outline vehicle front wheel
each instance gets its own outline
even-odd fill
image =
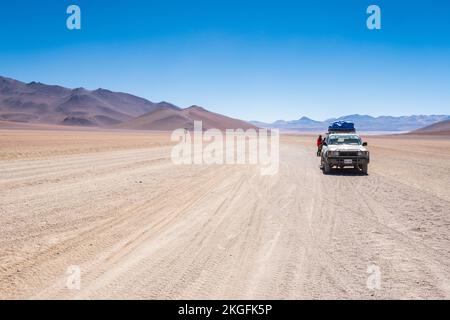
[[[361,166],[361,170],[363,174],[367,175],[368,173],[368,164],[362,164]]]
[[[327,161],[322,159],[323,166],[323,170],[325,174],[326,174],[330,173],[331,169],[331,168]]]

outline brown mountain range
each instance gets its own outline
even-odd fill
[[[450,120],[445,120],[425,127],[411,132],[411,134],[428,135],[441,135],[450,136]]]
[[[6,123],[40,124],[70,126],[119,128],[123,129],[150,130],[173,130],[177,128],[192,129],[194,120],[202,120],[204,128],[230,129],[243,128],[256,128],[255,126],[246,122],[210,112],[200,107],[194,106],[186,109],[182,109],[172,104],[165,102],[155,103],[139,97],[120,92],[114,92],[104,89],[99,89],[92,91],[82,88],[70,89],[59,86],[42,84],[37,82],[25,83],[10,78],[0,77],[0,123],[1,127],[7,127]]]

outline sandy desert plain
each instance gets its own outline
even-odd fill
[[[281,135],[279,175],[261,176],[258,165],[182,166],[172,164],[170,157],[171,144],[168,133],[141,131],[61,130],[42,127],[38,130],[0,130],[0,299],[114,299],[245,299],[322,299],[450,298],[450,138],[426,136],[367,136],[371,157],[368,176],[346,172],[324,175],[319,169],[319,160],[315,155],[315,137],[304,135]],[[79,266],[81,274],[80,290],[66,287],[70,266]],[[373,290],[366,285],[375,267],[379,270],[380,288]]]

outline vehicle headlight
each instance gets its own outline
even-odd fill
[[[339,156],[339,151],[331,151],[329,152],[330,156]]]
[[[358,156],[362,156],[367,157],[369,153],[368,151],[358,151]]]

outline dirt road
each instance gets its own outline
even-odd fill
[[[157,134],[73,133],[0,131],[0,298],[135,298],[156,299],[175,298],[198,299],[202,298],[233,299],[249,298],[292,299],[315,298],[450,298],[450,139],[424,140],[413,138],[368,138],[372,159],[368,177],[349,172],[323,176],[314,149],[314,137],[282,137],[279,175],[261,176],[258,166],[174,166],[169,158],[170,150],[167,138]],[[81,273],[80,290],[66,288],[72,266],[78,266]],[[380,290],[369,289],[374,279],[379,279]]]

